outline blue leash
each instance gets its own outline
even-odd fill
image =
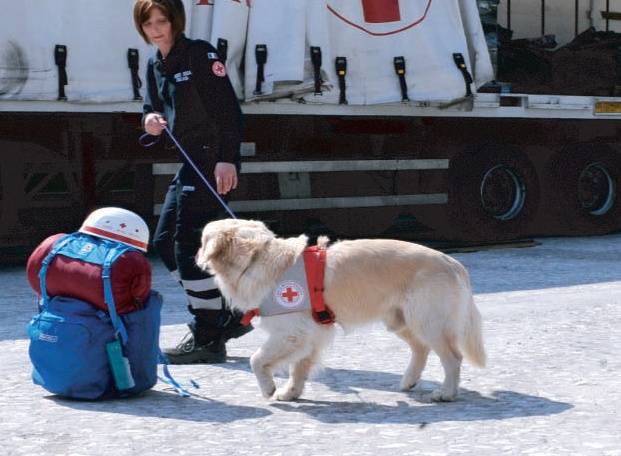
[[[175,137],[167,126],[163,127],[178,149],[202,180],[224,208],[233,219],[237,218],[234,213],[209,182]],[[149,147],[159,142],[160,136],[156,136],[157,139],[145,145],[144,139],[152,135],[145,133],[139,139],[139,143],[144,147]]]

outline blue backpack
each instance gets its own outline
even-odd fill
[[[162,296],[153,290],[143,308],[121,316],[117,314],[110,279],[111,266],[124,252],[137,250],[124,244],[95,237],[78,232],[63,237],[57,241],[43,262],[39,275],[41,291],[40,311],[27,326],[30,342],[29,353],[33,366],[32,380],[53,394],[79,399],[96,399],[114,397],[130,396],[152,388],[158,380],[157,367],[159,362],[164,364],[165,381],[170,384],[182,395],[189,395],[170,376],[159,347],[160,314],[162,306]],[[102,266],[102,277],[104,288],[104,298],[109,313],[81,300],[63,296],[48,297],[46,290],[46,274],[49,266],[57,254]]]

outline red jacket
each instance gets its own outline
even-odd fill
[[[59,295],[77,298],[92,304],[96,307],[108,311],[104,301],[103,282],[101,276],[102,270],[101,266],[58,255],[48,267],[46,279],[47,292],[50,297]],[[111,273],[111,285],[118,314],[125,314],[141,308],[148,297],[151,289],[151,265],[142,253],[133,251],[125,253],[113,263]],[[28,259],[27,266],[28,281],[33,289],[40,295],[39,272],[43,261],[51,249],[54,242],[65,234],[61,233],[47,238],[35,249]]]

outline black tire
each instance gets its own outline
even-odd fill
[[[569,234],[604,234],[621,228],[621,203],[618,189],[621,182],[621,153],[615,152],[611,147],[601,144],[580,144],[569,146],[552,158],[546,167],[546,174],[551,180],[551,210],[553,215],[565,228]]]
[[[486,242],[503,241],[523,237],[528,234],[528,226],[537,212],[540,194],[539,184],[535,168],[522,152],[512,146],[490,144],[467,150],[450,161],[449,172],[449,189],[448,204],[454,239],[469,242]]]

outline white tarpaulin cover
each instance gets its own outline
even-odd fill
[[[68,82],[65,90],[68,100],[76,102],[112,102],[133,100],[133,92],[127,58],[128,48],[138,49],[142,60],[140,68],[145,69],[146,59],[151,51],[136,32],[133,25],[131,3],[126,0],[109,0],[105,2],[98,2],[79,0],[22,0],[18,1],[0,0],[0,99],[45,100],[55,100],[58,95],[58,72],[54,57],[55,45],[65,45],[67,49],[67,60],[66,67]]]
[[[469,72],[474,76],[473,90],[493,78],[493,72],[477,9],[476,0],[184,0],[187,13],[187,36],[209,40],[216,47],[219,39],[227,42],[227,66],[231,80],[241,100],[270,99],[288,96],[303,97],[310,103],[339,103],[339,83],[334,63],[336,57],[347,58],[346,93],[349,104],[372,104],[401,101],[402,97],[399,79],[395,72],[394,57],[403,57],[406,65],[407,96],[412,100],[431,101],[447,101],[464,96],[465,79],[453,60],[453,53],[463,54]],[[55,100],[58,95],[58,72],[54,57],[54,46],[60,44],[67,46],[67,100],[75,102],[115,102],[133,100],[133,91],[126,53],[129,48],[138,49],[140,54],[139,76],[143,79],[146,60],[153,51],[135,31],[132,20],[132,2],[128,0],[111,0],[104,2],[77,0],[0,0],[0,99],[25,100]],[[320,96],[314,94],[314,73],[310,58],[310,45],[321,48],[323,89]],[[267,58],[260,92],[256,92],[258,67],[255,54],[257,45],[267,46]]]
[[[195,9],[213,9],[213,21],[211,35],[207,35],[201,36],[192,32],[189,34],[194,38],[201,38],[212,42],[213,46],[217,46],[219,38],[227,41],[227,57],[226,62],[229,78],[240,100],[244,98],[243,79],[241,68],[244,60],[244,53],[249,12],[249,7],[245,0],[241,1],[227,0],[211,0],[212,5],[197,5]]]

